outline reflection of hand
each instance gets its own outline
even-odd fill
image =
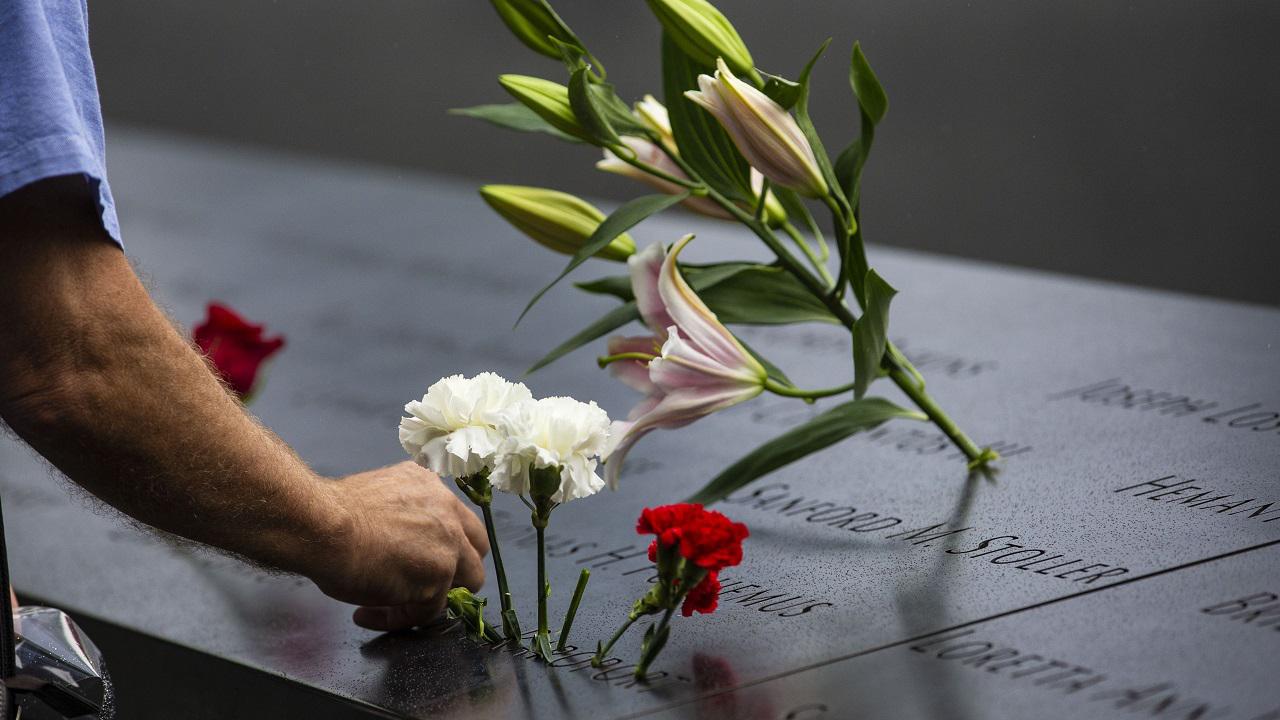
[[[490,550],[483,523],[433,474],[408,461],[403,463],[348,476],[329,485],[342,518],[341,531],[331,547],[318,551],[310,564],[317,569],[306,573],[322,591],[336,599],[363,606],[357,609],[353,618],[357,625],[376,630],[395,630],[425,624],[437,618],[445,606],[447,590],[460,585],[476,591],[484,581],[483,556]]]

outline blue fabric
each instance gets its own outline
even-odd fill
[[[120,243],[119,225],[106,173],[103,128],[96,81],[88,43],[87,0],[0,0],[0,198],[37,180],[62,175],[83,175],[96,198],[105,231]]]

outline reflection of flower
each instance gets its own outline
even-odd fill
[[[633,348],[648,348],[648,352],[637,351],[634,357],[618,359],[613,365],[620,378],[649,396],[630,413],[628,421],[614,423],[606,456],[606,478],[615,486],[626,454],[639,439],[655,428],[676,428],[760,394],[768,375],[762,365],[742,346],[687,284],[677,267],[677,257],[693,236],[685,236],[667,256],[661,244],[653,245],[629,259],[634,296],[643,320],[656,335],[646,338],[616,338],[610,341],[611,351]]]
[[[264,338],[264,325],[250,323],[227,306],[214,302],[207,305],[207,318],[194,328],[193,338],[197,346],[209,359],[219,375],[241,400],[248,401],[252,395],[261,365],[285,345],[283,336]]]
[[[718,60],[715,77],[700,75],[698,79],[700,91],[686,91],[686,96],[706,109],[717,118],[747,161],[773,182],[811,197],[821,197],[827,194],[827,184],[818,166],[813,149],[796,122],[787,111],[762,92],[735,77],[723,60]]]
[[[595,472],[598,456],[605,445],[609,431],[609,416],[593,402],[583,403],[569,397],[549,397],[515,407],[503,415],[498,427],[505,439],[490,479],[496,489],[517,494],[530,494],[533,471],[544,469],[556,470],[559,474],[559,487],[548,497],[557,504],[591,495],[603,488],[604,482]]]
[[[465,478],[491,469],[504,438],[497,428],[497,422],[502,415],[533,399],[529,391],[523,384],[512,383],[493,373],[485,372],[471,378],[455,375],[439,380],[431,386],[421,400],[410,402],[404,407],[409,416],[401,419],[398,440],[414,461],[440,475]]]

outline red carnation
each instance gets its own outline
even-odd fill
[[[233,310],[219,303],[208,303],[207,318],[194,329],[194,341],[203,353],[208,356],[218,373],[240,399],[247,401],[254,387],[261,364],[285,345],[283,336],[268,338],[263,337],[264,326],[249,323]]]
[[[696,565],[709,571],[716,572],[726,567],[739,564],[742,559],[742,542],[750,533],[744,524],[732,521],[722,514],[714,511],[704,511],[701,515],[679,530],[679,548],[681,555]]]
[[[716,572],[711,572],[698,584],[687,593],[681,608],[681,612],[684,617],[689,617],[695,612],[709,614],[715,611],[718,605],[718,597],[721,587]]]
[[[739,564],[743,557],[742,543],[749,533],[745,524],[734,522],[719,512],[705,510],[700,504],[680,503],[642,510],[636,526],[637,533],[656,535],[648,549],[648,556],[657,566],[657,581],[644,596],[634,603],[626,621],[607,643],[601,643],[592,661],[593,666],[600,667],[608,652],[628,628],[642,616],[663,613],[662,619],[648,630],[634,674],[638,678],[646,677],[647,669],[666,642],[671,616],[678,606],[685,618],[695,613],[709,614],[716,611],[721,588],[717,573],[723,568]]]
[[[663,545],[673,545],[679,540],[679,530],[706,512],[700,504],[678,503],[652,508],[643,509],[637,522],[636,531],[641,534],[655,534]]]

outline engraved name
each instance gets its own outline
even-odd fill
[[[973,534],[974,527],[952,527],[946,522],[905,530],[897,530],[904,520],[898,517],[825,500],[793,495],[787,483],[773,483],[725,498],[724,504],[736,504],[755,510],[774,513],[824,527],[851,532],[873,532],[894,529],[881,537],[922,547],[932,547],[945,538],[949,538],[944,551],[949,555],[982,560],[988,563],[1088,585],[1104,578],[1112,578],[1129,573],[1128,568],[1108,563],[1092,562],[1084,558],[1016,542],[1021,539],[1019,535],[996,535],[972,542],[972,546],[955,543],[963,534],[967,538]]]
[[[1077,663],[1022,649],[977,635],[977,630],[967,629],[928,638],[910,646],[908,650],[926,655],[934,660],[948,662],[1047,693],[1078,698],[1082,702],[1149,717],[1207,720],[1223,717],[1232,710],[1229,706],[1218,705],[1182,694],[1173,682],[1133,685],[1111,679],[1107,675]]]
[[[1166,476],[1116,489],[1114,493],[1124,493],[1130,496],[1163,503],[1183,509],[1213,512],[1265,523],[1280,519],[1280,501],[1262,501],[1255,498],[1245,498],[1234,493],[1224,492],[1210,488],[1208,483],[1195,479],[1181,479],[1176,474]]]
[[[1280,412],[1269,410],[1259,401],[1210,414],[1206,411],[1220,407],[1222,403],[1167,391],[1136,388],[1118,378],[1112,378],[1088,385],[1051,394],[1049,400],[1075,399],[1083,402],[1176,418],[1199,415],[1203,422],[1233,429],[1280,434]]]
[[[1280,594],[1269,592],[1258,593],[1201,608],[1201,612],[1208,615],[1222,617],[1227,620],[1251,625],[1255,627],[1268,629],[1280,633]]]

